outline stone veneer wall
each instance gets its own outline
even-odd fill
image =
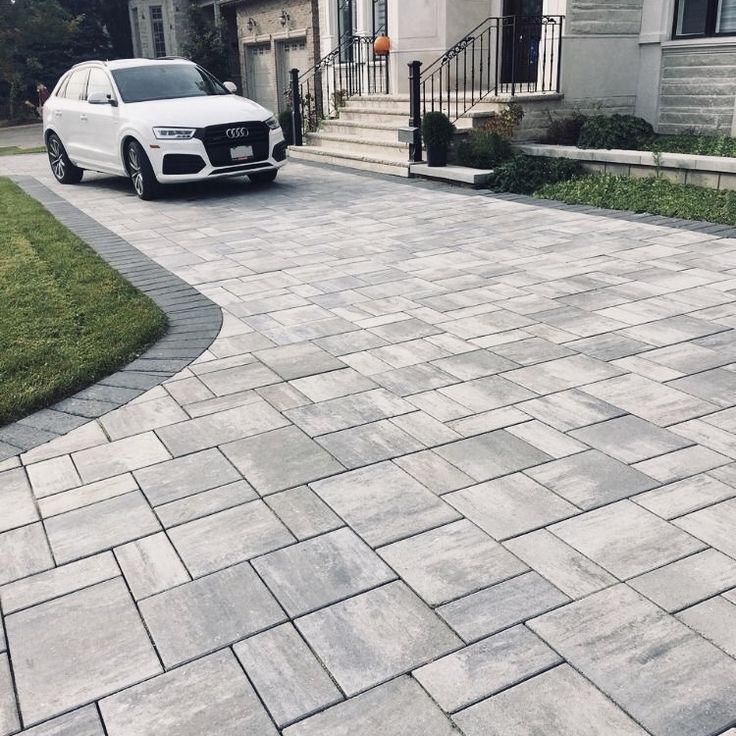
[[[129,0],[129,13],[137,13],[138,19],[139,37],[133,39],[136,56],[153,59],[154,55],[150,11],[151,6],[161,6],[163,10],[166,49],[167,55],[179,55],[187,34],[187,0]],[[135,36],[135,25],[131,22],[132,32]]]
[[[567,26],[567,33],[581,35],[638,35],[640,30],[643,0],[568,0]]]

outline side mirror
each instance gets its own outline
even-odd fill
[[[94,92],[88,96],[88,103],[95,105],[106,105],[117,106],[117,101],[110,95],[103,92]]]
[[[238,90],[236,84],[230,81],[227,81],[223,83],[223,85],[231,94],[236,94]]]

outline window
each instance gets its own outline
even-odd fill
[[[674,38],[688,38],[705,37],[736,34],[736,0],[677,0],[674,22]]]
[[[59,96],[71,100],[86,100],[86,94],[85,94],[89,69],[84,69],[73,71],[62,90],[60,90]]]
[[[140,66],[114,70],[112,74],[123,101],[128,103],[213,95],[229,95],[228,91],[211,75],[198,67],[188,64],[159,64],[161,65]]]
[[[94,93],[105,93],[111,100],[113,96],[113,92],[111,84],[106,74],[102,69],[96,68],[91,68],[87,88],[87,99]]]
[[[166,48],[164,23],[162,6],[150,6],[150,14],[152,33],[154,57],[158,58],[167,56]]]
[[[356,26],[356,9],[354,0],[337,0],[337,5],[338,11],[337,15],[338,25],[338,36],[340,40],[355,34]]]
[[[381,34],[388,35],[387,20],[387,0],[373,0],[373,35],[375,36]]]

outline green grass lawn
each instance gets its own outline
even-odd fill
[[[0,426],[74,393],[131,361],[166,330],[166,316],[150,299],[136,290],[84,243],[56,220],[49,212],[7,179],[0,178]]]
[[[46,148],[42,146],[27,148],[22,148],[15,146],[2,146],[0,149],[0,156],[46,152]]]

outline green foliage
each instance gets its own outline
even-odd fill
[[[227,81],[229,74],[229,64],[227,48],[222,28],[213,24],[196,0],[189,0],[188,16],[189,30],[187,40],[182,49],[185,56],[206,69],[222,81]]]
[[[432,111],[425,114],[422,123],[422,136],[425,147],[431,147],[444,148],[448,147],[453,137],[455,131],[455,127],[444,113],[437,111]]]
[[[654,139],[654,131],[651,125],[643,119],[628,115],[615,114],[611,116],[594,116],[585,121],[580,132],[578,146],[582,148],[613,149],[632,149],[639,150]]]
[[[588,118],[580,112],[574,112],[569,116],[561,118],[552,119],[543,139],[542,143],[562,145],[577,145],[582,128]]]
[[[485,123],[484,128],[487,132],[496,134],[502,137],[509,139],[512,137],[516,128],[521,122],[524,116],[524,111],[521,105],[515,102],[507,103],[505,108],[498,113],[491,116],[489,120]]]
[[[524,194],[531,194],[547,184],[567,181],[583,175],[584,171],[578,161],[572,159],[539,157],[523,155],[518,155],[497,167],[490,182],[490,187],[495,190]]]
[[[663,178],[632,178],[607,175],[597,175],[545,186],[534,195],[542,198],[559,200],[571,204],[583,204],[613,209],[648,213],[686,219],[736,225],[736,191],[722,191],[671,182]]]
[[[653,151],[728,157],[736,157],[736,138],[721,136],[712,136],[689,134],[680,134],[678,135],[667,135],[657,136],[655,140],[648,144],[644,149]]]
[[[457,155],[460,165],[475,168],[488,169],[493,168],[502,162],[508,160],[511,156],[511,145],[508,140],[497,133],[482,129],[472,131],[468,136],[467,140],[461,143],[458,148]]]
[[[0,179],[0,378],[0,426],[77,391],[133,360],[148,345],[163,334],[167,318],[150,299],[137,291],[85,244],[62,225],[38,203],[6,179]]]

